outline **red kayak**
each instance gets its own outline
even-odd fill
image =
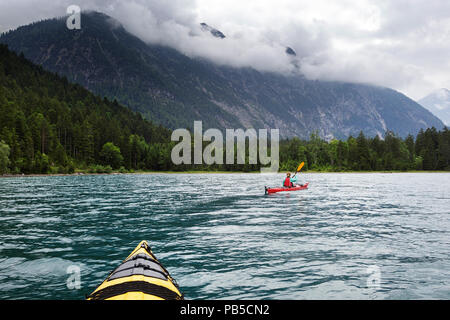
[[[304,190],[308,188],[309,183],[306,183],[306,184],[299,186],[289,188],[285,187],[281,188],[270,188],[266,187],[265,189],[265,193],[267,194],[271,194],[281,192],[290,192],[295,191]]]

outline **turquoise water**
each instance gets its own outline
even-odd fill
[[[179,283],[187,299],[450,299],[450,173],[409,174],[301,174],[301,181],[310,181],[310,189],[293,193],[264,196],[264,185],[280,185],[283,175],[273,176],[231,174],[227,175],[123,175],[6,178],[0,179],[0,299],[82,299],[100,284],[104,279],[131,251],[143,239],[149,240],[155,254]],[[81,271],[81,289],[67,289],[68,266],[78,266]]]

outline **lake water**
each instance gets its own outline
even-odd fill
[[[450,299],[450,174],[443,173],[415,174],[315,174],[301,173],[301,181],[310,181],[310,190],[265,196],[264,185],[280,186],[284,175],[235,174],[123,175],[8,178],[0,179],[0,299],[82,299],[96,288],[141,240],[148,240],[155,254],[178,282],[187,299]],[[78,266],[81,271],[81,288],[71,290],[67,288],[68,266]]]

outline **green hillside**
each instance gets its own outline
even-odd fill
[[[66,79],[46,71],[12,52],[4,45],[0,45],[0,140],[3,154],[9,153],[7,168],[2,170],[17,173],[38,173],[57,172],[62,173],[73,172],[74,168],[86,168],[95,164],[101,164],[105,166],[134,168],[140,165],[158,169],[158,163],[165,163],[156,157],[152,158],[153,163],[140,164],[139,154],[136,150],[140,148],[153,148],[156,154],[160,154],[159,149],[169,147],[162,144],[170,141],[170,131],[144,120],[140,114],[131,111],[125,107],[94,95],[79,85],[69,83]],[[111,142],[116,148],[111,148]]]

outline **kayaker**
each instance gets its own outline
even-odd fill
[[[295,186],[294,183],[295,182],[297,181],[297,177],[291,178],[291,174],[292,173],[288,172],[283,184],[284,187],[290,188]]]

